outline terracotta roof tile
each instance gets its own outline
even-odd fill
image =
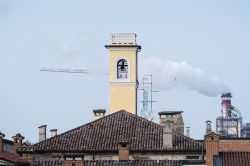
[[[84,166],[179,166],[179,161],[175,160],[134,160],[124,161],[106,160],[97,160],[95,161],[84,161]]]
[[[39,160],[41,161],[37,160],[39,161],[34,161],[34,166],[64,166],[64,161],[60,160]]]
[[[163,127],[158,124],[125,111],[119,111],[119,112],[106,116],[98,120],[86,124],[41,142],[34,145],[34,151],[38,152],[45,151],[51,151],[72,152],[76,152],[107,151],[117,151],[118,147],[119,141],[123,140],[127,140],[130,144],[130,151],[161,151],[168,150],[181,151],[185,150],[194,151],[201,151],[203,147],[203,144],[190,138],[178,133],[174,132],[173,137],[173,149],[164,149],[163,144]],[[25,151],[25,148],[21,150],[21,151]]]
[[[88,160],[83,160],[84,166],[179,166],[179,161],[177,160],[131,160],[127,161],[109,160]],[[42,161],[38,161],[34,162],[34,166],[62,166],[64,165],[64,161],[60,160],[40,160]]]
[[[220,159],[221,157],[222,162],[222,166],[250,166],[250,152],[220,152],[219,155]]]
[[[0,160],[3,160],[9,162],[13,164],[25,165],[25,164],[29,165],[29,162],[14,154],[10,153],[3,152],[5,153],[0,153]]]

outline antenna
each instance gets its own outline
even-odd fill
[[[154,91],[153,89],[152,74],[148,75],[144,75],[143,78],[143,88],[139,90],[143,90],[143,101],[139,101],[143,103],[143,109],[141,111],[141,116],[142,116],[152,121],[154,119],[153,110],[153,102],[158,102],[153,100],[153,93],[157,92],[159,91]],[[148,85],[146,84],[150,85],[150,100],[148,100],[148,92],[146,88],[145,89],[145,85]],[[150,110],[148,110],[148,104],[150,101]]]
[[[190,127],[186,127],[186,136],[189,137],[190,137]]]
[[[141,116],[143,117],[147,117],[148,115],[148,101],[149,103],[148,98],[148,92],[145,88],[145,80],[147,80],[147,78],[143,77],[143,85],[142,83],[143,87],[141,90],[143,90],[143,99],[142,104],[143,102],[143,108],[140,113]]]

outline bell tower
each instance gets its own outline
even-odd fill
[[[110,54],[109,63],[109,102],[110,114],[121,110],[125,110],[134,114],[137,114],[137,88],[138,84],[137,77],[138,79],[137,58],[137,53],[141,50],[141,46],[136,43],[136,33],[120,33],[116,34],[111,34],[109,44],[104,46],[109,50]]]

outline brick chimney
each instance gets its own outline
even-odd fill
[[[206,123],[206,135],[210,134],[212,131],[211,123],[213,123],[209,120],[207,120]]]
[[[175,131],[184,135],[184,122],[182,116],[183,111],[163,111],[158,113],[160,117],[160,124],[163,125],[163,122],[167,120],[171,120],[173,123],[173,128],[171,128]]]
[[[166,148],[173,148],[173,121],[169,120],[166,120],[162,122],[163,124],[163,147]]]
[[[213,132],[209,133],[211,134],[205,135],[205,139],[206,153],[206,165],[209,166],[213,166],[213,159],[214,155],[218,155],[219,151],[219,135]]]
[[[5,136],[6,135],[0,132],[0,153],[3,152],[4,152],[4,142],[3,141],[5,140],[3,140]]]
[[[118,146],[119,156],[119,160],[129,160],[129,150],[130,146],[128,141],[123,141],[125,140],[121,141],[120,141]]]
[[[42,125],[38,127],[39,129],[39,142],[46,140],[46,129],[47,125]]]
[[[14,142],[14,150],[15,154],[16,152],[17,147],[21,147],[22,146],[22,142],[25,137],[23,136],[19,133],[16,134],[16,135],[12,137]]]
[[[101,118],[105,116],[106,110],[104,109],[95,109],[93,110],[94,116],[94,120],[100,119]]]
[[[57,135],[57,129],[52,129],[50,130],[51,136],[52,137],[53,137]]]

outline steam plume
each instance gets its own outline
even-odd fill
[[[155,88],[162,90],[166,90],[170,89],[174,87],[183,87],[187,89],[193,90],[205,95],[213,97],[217,96],[223,93],[229,92],[229,89],[222,81],[215,77],[208,77],[202,69],[196,68],[192,66],[185,62],[175,62],[173,61],[160,59],[160,58],[153,57],[147,59],[142,62],[142,75],[147,74],[153,74]]]

